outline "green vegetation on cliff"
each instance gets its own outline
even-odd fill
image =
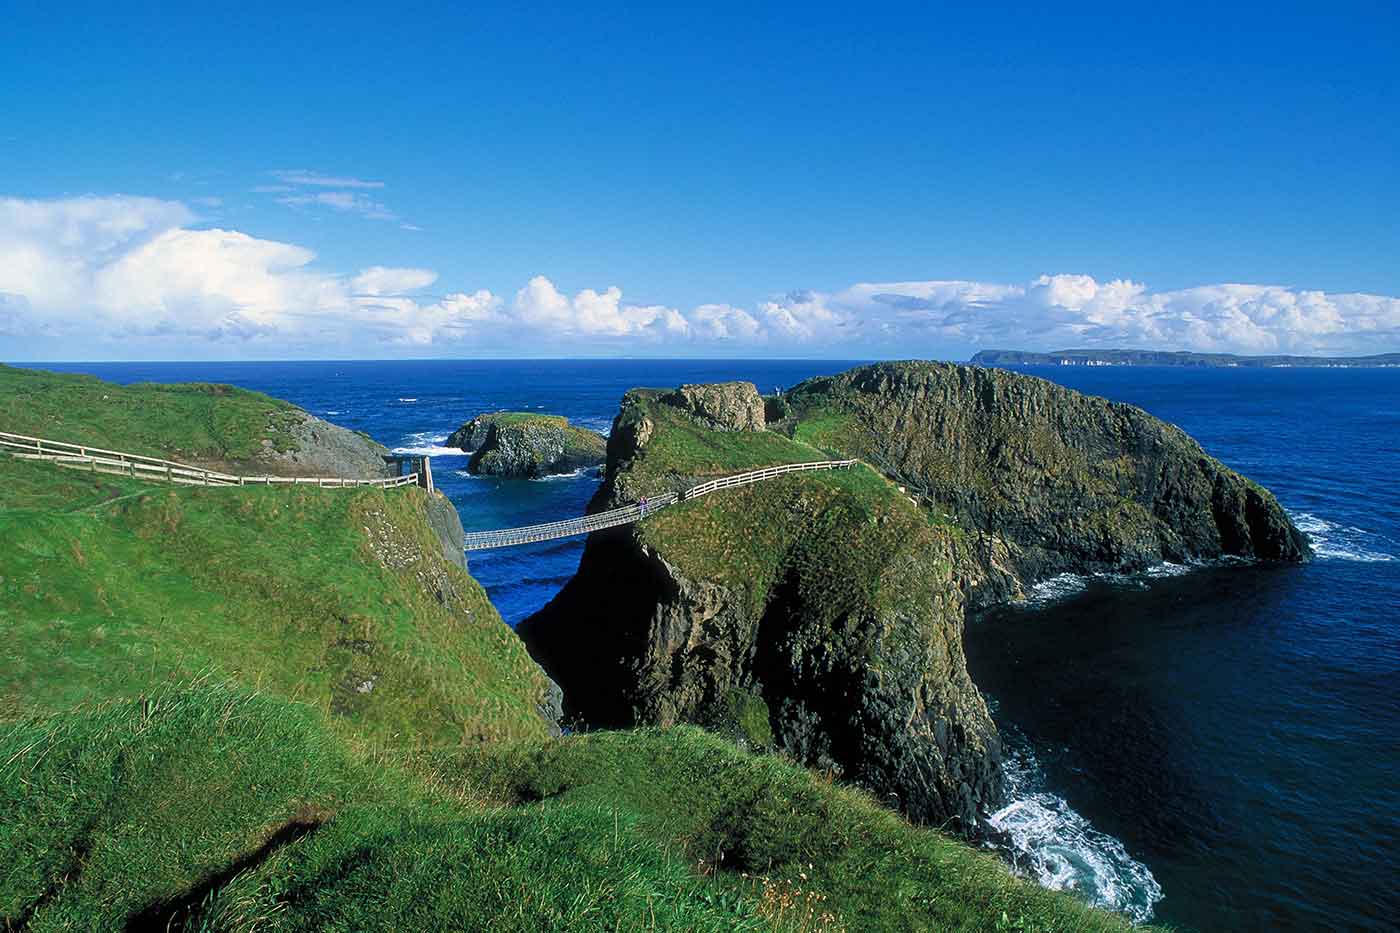
[[[90,697],[134,696],[164,682],[214,670],[270,692],[308,702],[366,735],[392,742],[464,741],[528,735],[544,729],[535,712],[547,684],[472,578],[447,562],[424,516],[426,494],[417,489],[320,490],[313,487],[221,488],[146,486],[133,481],[60,469],[48,464],[0,457],[0,627],[8,634],[0,650],[0,710],[57,709]]]
[[[552,739],[538,708],[549,701],[549,683],[467,573],[445,559],[420,489],[169,488],[0,457],[0,843],[0,925],[7,929],[131,929],[856,930],[1129,930],[1127,922],[1012,876],[998,861],[935,830],[914,827],[864,796],[778,758],[752,755],[691,727]],[[899,548],[898,538],[940,533],[884,480],[868,472],[793,481],[769,509],[800,509],[805,496],[843,523],[870,522],[871,547]],[[143,423],[138,405],[122,420],[77,407],[67,413],[70,425],[91,424],[107,446],[171,454],[185,441],[181,419]],[[764,732],[762,697],[731,695],[732,707],[756,737]],[[11,369],[1,408],[36,388]],[[773,434],[780,463],[801,445]],[[243,450],[224,438],[203,449],[222,456]],[[813,585],[818,564],[840,556],[810,552]],[[791,541],[767,546],[802,560]]]
[[[967,675],[961,645],[963,602],[957,574],[969,563],[964,533],[937,511],[920,507],[900,487],[862,463],[850,469],[794,474],[671,505],[633,528],[590,539],[577,575],[550,605],[518,627],[533,653],[561,685],[570,711],[599,727],[694,722],[785,753],[896,799],[911,817],[972,832],[983,812],[1000,798],[999,745],[987,708]],[[766,407],[751,384],[724,384],[703,390],[633,391],[626,396],[610,440],[607,480],[599,506],[684,489],[705,477],[788,463],[832,459],[818,446],[766,427]],[[828,444],[846,422],[840,417],[820,421],[810,440]]]
[[[111,449],[120,442],[125,452],[163,458],[208,461],[249,460],[262,451],[265,438],[278,450],[290,450],[297,445],[291,430],[301,419],[296,407],[263,394],[216,384],[151,384],[117,385],[91,376],[14,368],[0,364],[0,430]]]
[[[995,859],[935,832],[910,826],[869,799],[778,759],[753,756],[695,729],[604,734],[402,758],[365,755],[347,745],[307,706],[207,680],[130,700],[0,724],[0,848],[7,860],[0,882],[0,923],[29,930],[146,928],[201,930],[403,929],[808,931],[905,930],[1128,931],[1128,922],[1015,878]]]

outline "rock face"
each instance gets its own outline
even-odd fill
[[[444,558],[464,570],[468,569],[465,554],[465,532],[455,506],[441,492],[427,497],[426,502],[426,512],[429,525],[441,543]]]
[[[605,508],[753,466],[817,457],[814,448],[862,457],[894,481],[868,469],[787,477],[673,506],[637,525],[590,535],[578,573],[551,604],[517,628],[535,657],[564,689],[566,712],[599,727],[694,721],[840,774],[920,820],[974,832],[980,817],[1001,800],[1000,742],[985,703],[966,671],[961,635],[968,606],[1016,596],[1039,579],[1062,571],[1133,568],[1164,559],[1236,555],[1278,560],[1305,560],[1309,547],[1268,492],[1220,465],[1182,432],[1135,409],[1073,393],[1037,379],[965,367],[912,363],[877,365],[802,384],[771,409],[782,417],[765,432],[758,393],[726,386],[628,392],[610,435],[606,478],[591,508]]]
[[[472,453],[484,443],[490,428],[494,421],[494,417],[488,414],[479,416],[465,423],[450,435],[445,442],[446,446],[459,448],[467,453]]]
[[[800,421],[818,416],[842,421],[842,450],[870,462],[976,536],[983,583],[972,594],[978,604],[1023,596],[1027,586],[1057,573],[1138,570],[1159,562],[1229,557],[1298,562],[1312,555],[1307,541],[1269,492],[1213,459],[1185,432],[1135,407],[1077,393],[1041,379],[999,370],[944,364],[915,362],[878,364],[802,383],[786,397]]]
[[[737,381],[713,384],[685,384],[666,398],[666,402],[691,413],[699,421],[716,431],[756,431],[765,429],[765,404],[753,383]]]
[[[480,416],[466,423],[448,438],[448,444],[472,453],[468,468],[472,474],[525,478],[534,478],[602,465],[606,456],[606,440],[598,433],[568,424],[567,419],[557,416],[509,412]]]
[[[262,470],[273,474],[354,478],[369,478],[390,476],[391,471],[383,458],[390,452],[386,448],[364,435],[320,419],[304,412],[296,412],[299,420],[289,427],[295,442],[295,449],[277,451],[266,441],[264,451],[255,462],[243,465],[243,472]]]

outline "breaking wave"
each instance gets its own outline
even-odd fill
[[[442,446],[442,442],[447,440],[448,434],[432,434],[428,432],[416,432],[406,436],[403,445],[392,448],[392,452],[398,454],[409,454],[423,456],[460,457],[467,456],[461,449],[454,447]]]
[[[1065,599],[1082,591],[1087,587],[1089,580],[1086,576],[1070,573],[1061,573],[1046,579],[1036,584],[1030,589],[1026,602],[1035,605],[1041,605]]]
[[[1126,572],[1099,572],[1091,574],[1060,573],[1041,581],[1030,588],[1024,601],[1029,607],[1040,607],[1063,600],[1081,593],[1093,582],[1101,582],[1124,588],[1137,589],[1146,589],[1149,581],[1180,576],[1202,568],[1242,562],[1240,558],[1227,556],[1211,560],[1193,560],[1186,563],[1162,562],[1138,571]]]
[[[1394,546],[1394,542],[1377,533],[1360,528],[1329,521],[1307,512],[1289,514],[1296,526],[1308,536],[1317,558],[1325,560],[1343,560],[1363,562],[1387,562],[1397,559],[1393,551],[1381,550],[1380,546]]]
[[[1119,912],[1139,924],[1152,919],[1155,904],[1164,898],[1162,888],[1145,864],[1134,859],[1119,840],[1095,828],[1063,799],[1047,791],[1039,763],[1029,748],[1009,748],[1003,767],[1009,804],[990,816],[989,823],[1002,834],[1001,849],[1008,855],[1014,869],[1052,890],[1073,891],[1095,906]]]

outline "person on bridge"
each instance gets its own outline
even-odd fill
[[[645,517],[647,514],[647,498],[644,496],[639,499],[640,513],[641,517]]]

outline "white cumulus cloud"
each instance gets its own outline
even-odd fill
[[[1161,292],[1129,279],[1098,280],[1083,274],[1051,274],[1021,284],[945,279],[858,283],[837,291],[798,290],[744,307],[718,301],[687,308],[627,301],[619,285],[564,291],[545,275],[536,275],[507,298],[480,287],[425,294],[441,280],[438,271],[424,267],[376,264],[345,273],[323,270],[311,249],[230,229],[202,228],[186,204],[149,198],[92,196],[49,200],[0,199],[0,355],[16,341],[42,341],[50,349],[101,342],[115,356],[142,341],[165,352],[197,355],[214,340],[249,354],[391,352],[400,345],[425,353],[468,356],[549,353],[746,353],[851,356],[963,356],[978,348],[1058,349],[1079,346],[1212,350],[1251,353],[1371,353],[1400,348],[1400,299],[1380,295],[1325,292],[1277,285],[1217,284]]]
[[[437,280],[438,276],[433,270],[420,268],[399,268],[380,266],[372,266],[362,271],[351,280],[351,287],[356,293],[369,296],[390,295],[414,291],[427,287]]]

